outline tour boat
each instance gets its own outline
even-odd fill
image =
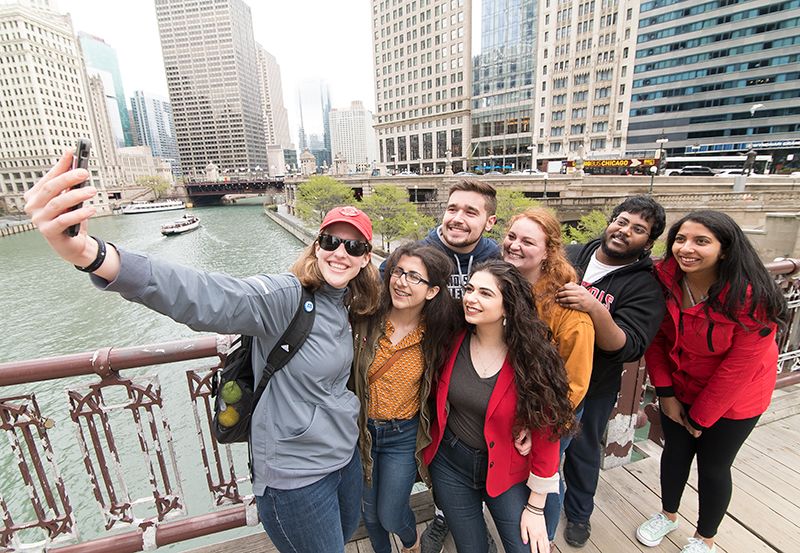
[[[185,209],[185,205],[183,201],[177,200],[159,200],[146,202],[142,201],[135,201],[123,207],[121,212],[124,214],[132,214],[147,213],[165,211]]]
[[[161,226],[161,233],[166,236],[176,235],[196,230],[200,225],[199,218],[193,215],[188,214],[184,214],[182,218],[172,223],[166,224]]]

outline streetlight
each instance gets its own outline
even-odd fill
[[[530,169],[532,174],[535,167],[535,157],[534,159],[535,153],[535,145],[531,145],[527,147],[527,149],[530,153],[531,159],[531,165]]]
[[[396,162],[397,156],[393,154],[391,157],[393,164],[393,174],[396,174],[397,172],[397,160]]]

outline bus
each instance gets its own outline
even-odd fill
[[[666,159],[666,168],[662,170],[666,176],[677,171],[686,166],[703,166],[708,167],[717,172],[726,169],[742,169],[746,160],[746,155],[692,155],[690,156],[668,156]],[[773,159],[771,155],[756,155],[755,163],[752,171],[757,174],[768,174],[771,167]]]

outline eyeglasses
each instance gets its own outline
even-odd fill
[[[418,285],[423,282],[425,285],[430,286],[430,282],[422,277],[420,274],[414,271],[406,271],[399,267],[394,267],[390,273],[392,277],[399,279],[404,276],[405,276],[408,283],[412,285]]]
[[[351,239],[345,239],[335,236],[327,234],[320,234],[317,239],[320,248],[326,251],[332,252],[338,249],[341,244],[344,244],[346,253],[351,256],[355,257],[359,257],[371,250],[371,245],[367,242]]]
[[[629,221],[623,217],[619,217],[611,221],[611,223],[621,228],[626,228],[630,226],[633,233],[640,236],[649,235],[650,233],[646,228],[642,226],[637,224],[633,224]]]

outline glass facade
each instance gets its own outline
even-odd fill
[[[481,15],[479,19],[480,51],[473,56],[471,135],[470,151],[467,155],[470,169],[487,172],[493,170],[505,171],[529,168],[532,159],[528,148],[531,144],[532,133],[531,122],[535,94],[537,3],[533,0],[483,0]]]
[[[796,106],[800,93],[800,0],[755,2],[723,0],[674,2],[670,0],[642,3],[632,86],[632,98],[627,143],[631,154],[659,149],[655,141],[661,135],[668,139],[667,155],[700,154],[704,152],[741,151],[756,148],[759,152],[772,154],[776,168],[791,154],[800,155],[800,109]]]

